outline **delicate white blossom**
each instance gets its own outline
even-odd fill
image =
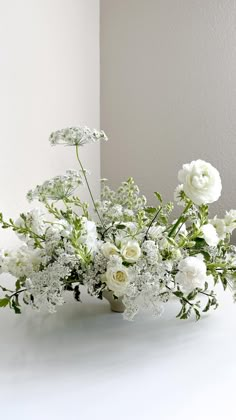
[[[199,159],[198,161],[193,161],[189,164],[184,164],[178,175],[179,180],[183,186],[183,190],[189,199],[190,198],[197,205],[212,203],[218,200],[221,194],[222,186],[220,176],[218,170],[214,168],[211,164]]]
[[[178,268],[179,272],[175,276],[177,282],[181,287],[184,291],[189,292],[198,287],[204,287],[204,284],[207,279],[206,266],[201,255],[196,256],[189,256],[185,258],[178,264]]]
[[[226,230],[226,232],[231,234],[236,227],[236,210],[233,210],[233,209],[229,211],[226,211],[226,214],[224,219]]]
[[[97,236],[97,232],[96,225],[94,221],[91,221],[84,217],[82,219],[84,232],[81,238],[81,240],[86,246],[90,253],[91,252],[95,252],[97,249],[98,243]]]
[[[210,223],[213,225],[220,240],[224,240],[226,236],[227,231],[225,221],[224,219],[217,218],[217,216],[213,217],[215,218],[209,220],[209,224]]]
[[[218,235],[215,227],[210,223],[203,225],[201,229],[203,234],[203,237],[206,242],[209,246],[217,246],[217,243],[218,245],[220,239]]]
[[[100,140],[109,140],[104,132],[105,131],[91,130],[86,126],[84,127],[72,127],[66,128],[53,132],[50,136],[49,140],[52,145],[62,144],[72,146],[82,146],[90,143],[94,143]]]
[[[121,253],[126,262],[132,263],[136,262],[139,258],[141,254],[141,250],[138,242],[134,240],[130,240],[126,242],[125,242],[122,247],[121,249]]]
[[[105,257],[108,258],[113,255],[118,255],[119,253],[119,249],[113,244],[109,242],[106,242],[102,244],[101,249],[102,252]]]
[[[35,189],[28,192],[27,197],[29,201],[36,199],[43,202],[48,199],[55,200],[59,200],[64,199],[72,195],[80,184],[82,183],[81,175],[77,171],[71,170],[67,170],[66,175],[62,176],[57,176],[51,179],[46,181],[41,185],[37,185]]]

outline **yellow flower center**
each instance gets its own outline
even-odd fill
[[[117,281],[121,283],[125,282],[126,281],[126,277],[124,272],[122,271],[117,271],[115,275]]]
[[[111,248],[109,252],[109,255],[113,255],[117,254],[117,253],[116,249],[112,248]]]
[[[127,248],[126,255],[128,257],[132,257],[136,256],[136,250],[133,248],[129,248],[128,250]]]

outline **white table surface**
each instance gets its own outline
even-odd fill
[[[120,314],[111,313],[107,302],[83,296],[84,303],[80,304],[72,301],[60,308],[56,315],[27,311],[23,316],[16,316],[8,310],[0,310],[0,418],[5,420],[58,420],[117,419],[156,420],[215,419],[236,420],[235,400],[236,392],[236,306],[232,302],[231,295],[221,295],[221,308],[199,322],[176,320],[174,316],[177,310],[175,302],[169,305],[161,319],[154,320],[148,315],[139,315],[134,322],[125,322]]]

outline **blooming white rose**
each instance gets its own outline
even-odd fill
[[[226,228],[226,232],[231,234],[236,227],[236,210],[233,210],[233,209],[229,211],[226,211],[226,214],[224,219]]]
[[[105,257],[108,258],[113,255],[115,255],[119,254],[119,251],[117,247],[113,244],[109,242],[105,242],[107,243],[102,244],[101,249],[102,252]]]
[[[124,294],[129,283],[129,278],[127,269],[124,266],[120,265],[110,265],[107,270],[106,274],[105,275],[105,280],[109,289],[114,292],[114,294],[118,297],[122,296]]]
[[[183,259],[178,265],[179,272],[177,273],[175,278],[178,283],[182,288],[187,293],[198,287],[200,288],[204,286],[204,284],[208,277],[206,273],[206,266],[203,260],[202,254],[197,256],[190,256]]]
[[[125,242],[121,249],[121,253],[124,259],[128,262],[132,263],[136,262],[139,258],[141,254],[141,250],[138,242],[134,240],[129,240],[131,241]]]
[[[178,176],[179,181],[183,184],[183,189],[188,198],[189,198],[197,205],[212,203],[218,200],[221,194],[222,187],[221,180],[218,170],[211,165],[211,164],[199,159],[188,164],[184,164],[181,170],[179,171]]]
[[[226,235],[226,225],[224,219],[217,218],[216,215],[214,218],[209,220],[209,224],[210,222],[214,227],[219,238],[221,240],[225,239]]]
[[[220,239],[214,226],[210,223],[203,225],[201,229],[203,234],[204,239],[209,246],[217,246],[217,243],[218,245]]]

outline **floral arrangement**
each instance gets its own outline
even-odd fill
[[[132,178],[122,183],[117,191],[110,190],[103,178],[100,200],[95,200],[88,181],[88,173],[84,168],[80,158],[80,147],[86,144],[108,139],[104,132],[80,127],[71,127],[51,133],[50,140],[51,145],[65,145],[74,147],[79,166],[79,171],[69,170],[62,176],[57,176],[28,192],[27,197],[29,201],[37,200],[41,203],[39,207],[20,215],[16,222],[12,219],[6,221],[0,213],[0,222],[3,229],[13,229],[24,244],[15,250],[2,250],[0,257],[0,273],[9,273],[16,278],[14,291],[4,285],[0,286],[0,307],[10,307],[17,313],[21,312],[22,303],[38,309],[45,305],[51,313],[55,312],[58,305],[65,304],[67,291],[72,292],[76,300],[80,301],[81,286],[85,286],[89,294],[101,299],[109,292],[114,300],[122,300],[125,310],[123,316],[131,321],[140,310],[150,310],[156,316],[161,314],[166,303],[174,298],[179,300],[180,310],[176,317],[186,319],[193,313],[198,320],[203,312],[217,308],[218,304],[215,289],[216,283],[221,283],[224,289],[229,288],[236,297],[236,247],[230,244],[230,237],[236,226],[236,210],[226,211],[224,218],[208,218],[208,204],[215,202],[220,197],[222,187],[219,172],[210,164],[202,160],[197,160],[183,166],[178,175],[179,184],[175,192],[175,202],[184,208],[177,220],[171,221],[172,203],[164,204],[161,195],[155,191],[156,206],[148,206],[145,197],[141,195]],[[77,192],[83,183],[87,186],[93,205],[91,214],[88,203],[81,200]]]

